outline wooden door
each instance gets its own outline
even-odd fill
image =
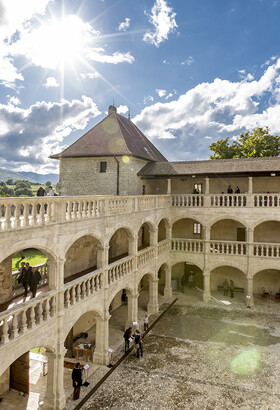
[[[17,359],[10,367],[10,388],[26,393],[29,393],[29,366],[30,368],[29,361],[29,352],[27,352]]]

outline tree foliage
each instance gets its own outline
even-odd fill
[[[266,126],[266,128],[258,128],[251,132],[241,133],[238,139],[231,144],[229,142],[229,138],[221,139],[216,142],[212,143],[209,147],[214,154],[209,157],[211,159],[224,159],[233,158],[256,157],[261,157],[278,156],[280,153],[280,137],[278,136],[269,134],[269,130]]]
[[[45,185],[47,186],[51,186],[52,184],[52,182],[50,181],[46,181]]]

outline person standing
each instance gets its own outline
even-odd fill
[[[37,197],[42,197],[47,195],[47,194],[45,190],[42,186],[40,186],[36,193]],[[41,212],[40,211],[41,206],[39,203],[37,206],[37,213]],[[44,207],[45,213],[46,211],[47,205],[45,203]]]
[[[57,196],[57,194],[55,188],[53,188],[50,184],[49,189],[48,197],[49,196]]]
[[[41,279],[41,275],[39,271],[34,267],[33,268],[32,266],[30,275],[29,280],[30,289],[32,293],[32,298],[35,298],[37,289],[37,287]]]
[[[145,314],[143,321],[144,327],[144,332],[148,330],[149,322],[148,314]]]
[[[22,275],[22,284],[24,288],[24,297],[27,297],[28,289],[28,287],[30,283],[31,268],[28,262],[27,262],[25,266],[25,268],[23,268]]]
[[[187,275],[188,274],[184,273],[181,279],[181,285],[183,294],[185,292],[185,288],[187,285],[188,277],[187,279]]]
[[[224,296],[227,296],[228,294],[229,284],[226,278],[223,283],[224,292]]]
[[[82,369],[79,362],[77,363],[76,363],[75,367],[72,372],[72,378],[74,391],[73,394],[73,400],[75,400],[79,399],[80,393],[80,388],[82,385]]]
[[[194,278],[193,273],[191,270],[190,273],[188,280],[189,282],[189,287],[190,289],[193,288],[193,282]]]
[[[229,184],[227,191],[227,193],[231,194],[232,192],[233,194],[233,190],[231,186]]]
[[[236,193],[240,193],[240,188],[237,186],[236,185],[235,192]]]
[[[230,289],[230,297],[233,298],[234,298],[234,283],[231,279],[230,281],[229,287]]]
[[[128,353],[129,351],[129,347],[130,339],[132,335],[132,329],[130,326],[125,332],[123,336],[125,340],[125,353]]]
[[[135,335],[134,340],[134,344],[136,352],[137,358],[139,358],[141,352],[141,357],[143,357],[143,347],[142,345],[143,341],[142,336],[139,330],[140,329],[137,329]]]

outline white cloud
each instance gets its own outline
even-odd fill
[[[257,127],[268,126],[273,134],[280,134],[280,89],[279,85],[280,69],[280,58],[275,63],[266,68],[259,80],[248,78],[248,75],[236,82],[232,82],[218,78],[210,83],[202,83],[171,101],[163,103],[158,102],[143,109],[141,113],[132,120],[147,136],[151,138],[161,152],[170,160],[186,160],[208,158],[210,141],[214,141],[221,137],[223,138],[227,136],[231,138],[246,130],[251,130]],[[267,95],[270,95],[270,103],[267,102]]]
[[[163,60],[163,64],[168,64],[166,65],[170,64],[167,60]]]
[[[174,13],[172,8],[168,6],[167,1],[163,0],[156,0],[152,8],[151,13],[145,12],[145,13],[149,18],[150,23],[155,27],[153,32],[150,31],[144,34],[143,40],[148,43],[155,45],[157,47],[163,42],[168,39],[169,34],[174,32],[178,26],[177,25],[175,19],[176,13]]]
[[[162,97],[166,95],[167,91],[163,89],[156,89],[157,94],[158,92],[159,97]]]
[[[189,56],[188,59],[181,62],[181,65],[187,65],[189,66],[195,61],[193,57],[191,56]]]
[[[131,63],[134,61],[134,57],[129,53],[131,52],[124,53],[116,52],[112,54],[114,55],[106,55],[101,53],[105,50],[103,48],[100,48],[96,49],[92,49],[88,54],[88,58],[98,62],[105,63],[116,64],[125,62],[127,63]]]
[[[56,161],[48,159],[48,156],[52,153],[56,153],[62,150],[64,146],[64,138],[74,131],[84,129],[90,120],[101,113],[91,98],[83,96],[81,100],[73,100],[71,101],[63,100],[59,103],[53,103],[42,101],[32,105],[27,109],[21,109],[10,104],[6,105],[0,104],[0,166],[13,167],[31,166],[35,167],[37,171],[47,167],[55,169],[57,165]]]
[[[96,71],[93,72],[83,73],[80,74],[80,78],[84,79],[86,78],[93,79],[101,77],[100,73],[99,73]]]
[[[0,55],[0,84],[13,88],[14,84],[16,80],[20,80],[23,81],[24,79],[21,73],[18,73],[17,69],[13,64],[12,60],[9,58]]]
[[[117,113],[122,114],[124,114],[128,112],[129,110],[129,108],[125,105],[120,105],[117,109]]]
[[[49,77],[45,80],[47,81],[42,85],[47,88],[54,87],[59,87],[59,83],[57,81],[54,77]]]
[[[166,100],[172,97],[173,96],[173,92],[172,94],[171,92],[167,94],[165,98]]]
[[[9,103],[13,104],[14,105],[19,105],[21,102],[18,97],[11,96],[10,98],[9,96]]]
[[[153,102],[154,100],[155,99],[151,96],[145,96],[143,101],[144,105],[148,104],[149,102]]]
[[[118,27],[118,30],[121,31],[125,31],[129,28],[130,24],[130,20],[131,22],[130,18],[125,18],[125,21],[120,23]]]

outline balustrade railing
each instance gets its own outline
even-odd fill
[[[211,207],[246,207],[247,205],[247,195],[245,194],[218,194],[216,195],[211,195]]]
[[[133,257],[127,257],[129,258],[125,258],[125,260],[121,260],[112,264],[113,266],[109,265],[108,272],[108,283],[109,285],[115,282],[125,276],[133,272]]]
[[[70,307],[91,296],[102,289],[103,289],[103,285],[102,280],[103,271],[99,270],[89,273],[75,280],[70,282],[64,286],[64,306],[66,309]]]
[[[280,245],[272,244],[254,244],[253,247],[253,255],[256,256],[265,257],[276,258],[280,258]]]
[[[173,237],[172,241],[171,250],[174,251],[193,252],[198,253],[202,253],[204,250],[204,242],[203,240],[183,239],[174,239]]]
[[[153,261],[156,255],[156,248],[154,247],[149,247],[139,252],[137,256],[137,268],[140,268],[146,265],[152,261]]]
[[[210,253],[215,254],[237,255],[247,255],[247,243],[238,242],[218,241],[210,241]]]
[[[192,207],[203,207],[204,205],[204,195],[200,195],[194,194],[196,195],[184,194],[181,194],[177,195],[172,195],[172,204],[173,206]]]
[[[166,239],[167,240],[164,240],[158,243],[158,255],[160,255],[169,251],[170,251],[170,240]]]
[[[42,297],[34,299],[34,301],[25,302],[21,307],[13,309],[13,308],[0,314],[0,336],[1,338],[0,345],[4,345],[22,335],[27,333],[32,330],[37,326],[47,321],[56,315],[56,296],[54,291],[50,291]]]
[[[128,196],[106,197],[87,196],[67,197],[5,198],[0,198],[0,231],[25,227],[31,227],[40,226],[51,223],[72,221],[81,219],[103,217],[117,214],[132,213],[136,211],[166,207],[170,207],[170,195],[152,196]]]

